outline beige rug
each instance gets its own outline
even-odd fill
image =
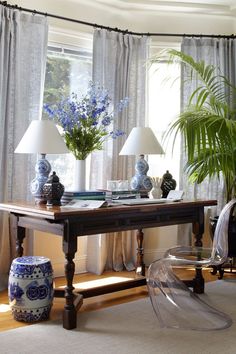
[[[236,278],[235,281],[221,280],[206,284],[206,292],[203,296],[220,309],[230,314],[234,322],[230,328],[218,331],[202,332],[165,329],[160,329],[156,318],[153,312],[149,299],[146,299],[115,306],[102,310],[84,313],[78,313],[78,326],[76,330],[67,331],[62,328],[61,322],[57,321],[46,322],[0,333],[0,354],[42,354],[46,353],[69,354],[150,354],[154,353],[167,354],[236,354]]]

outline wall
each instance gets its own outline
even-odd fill
[[[235,18],[231,16],[207,15],[202,14],[163,12],[138,10],[132,11],[123,11],[98,5],[96,1],[76,0],[67,1],[57,0],[43,0],[39,1],[33,0],[21,0],[16,1],[9,1],[10,4],[16,4],[19,6],[40,11],[108,26],[140,32],[178,33],[233,34],[236,30],[236,23]],[[91,46],[91,35],[94,27],[85,26],[66,21],[49,18],[50,30],[49,41],[67,43],[69,38],[70,45],[77,45],[81,43],[86,46]],[[144,243],[145,253],[145,263],[148,264],[154,259],[158,258],[168,248],[176,244],[176,234],[177,226],[145,230],[145,239]],[[62,240],[57,236],[36,232],[34,242],[34,254],[42,254],[52,259],[56,275],[63,274],[64,257],[61,251],[61,244]],[[82,271],[86,269],[86,242],[81,238],[79,241],[78,251],[75,262],[77,271]],[[152,37],[153,45],[159,47],[179,44],[181,37],[160,37]]]
[[[38,231],[34,231],[34,237],[33,254],[38,255],[42,255],[49,258],[52,262],[54,274],[55,276],[59,276],[64,275],[64,255],[62,251],[62,239],[60,236],[52,234],[48,234]],[[85,272],[86,268],[86,263],[87,255],[86,247],[87,243],[84,236],[83,237],[78,238],[78,251],[75,256],[74,262],[75,264],[75,273]]]

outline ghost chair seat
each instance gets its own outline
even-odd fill
[[[232,325],[232,319],[226,314],[220,311],[204,301],[207,297],[206,294],[199,296],[186,286],[177,276],[173,271],[173,267],[177,266],[192,267],[204,267],[221,264],[227,259],[228,251],[228,231],[229,219],[233,212],[236,202],[236,198],[227,203],[221,212],[216,227],[212,248],[177,246],[167,250],[163,258],[155,261],[149,266],[147,278],[147,283],[149,294],[154,311],[159,321],[161,327],[172,328],[198,330],[217,330],[226,328]]]

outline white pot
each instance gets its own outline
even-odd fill
[[[86,160],[75,160],[75,168],[74,173],[73,190],[75,191],[84,191],[86,186]]]
[[[154,187],[150,190],[152,191],[150,192],[153,199],[157,199],[161,198],[162,194],[162,190],[158,187]]]

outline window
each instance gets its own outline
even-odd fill
[[[92,74],[92,56],[91,51],[88,51],[79,49],[65,48],[53,46],[49,46],[48,48],[45,80],[44,97],[44,104],[46,103],[51,104],[59,102],[62,96],[67,97],[73,92],[81,95],[85,94],[88,86],[88,82],[91,80]],[[74,158],[72,154],[66,154],[64,155],[50,155],[49,160],[52,166],[53,170],[55,170],[66,190],[72,187],[73,180]],[[46,114],[44,112],[45,117],[46,119]]]
[[[92,53],[90,49],[84,49],[72,47],[64,47],[53,45],[48,47],[44,97],[44,103],[55,103],[59,101],[62,96],[67,96],[74,92],[82,95],[86,92],[88,84],[92,77]],[[148,120],[147,125],[152,128],[161,143],[163,135],[169,124],[179,112],[180,103],[179,100],[179,79],[173,84],[174,78],[179,77],[179,67],[162,62],[152,66],[149,70],[148,107]],[[149,166],[148,176],[157,176],[161,177],[168,169],[178,184],[179,174],[179,159],[180,153],[179,142],[177,141],[173,154],[172,151],[172,144],[170,141],[167,147],[163,146],[166,152],[165,156],[151,155],[148,156]],[[66,154],[64,155],[49,155],[49,161],[51,162],[53,170],[55,170],[66,189],[71,189],[73,181],[74,158],[72,154]],[[165,79],[170,76],[169,82]]]
[[[148,175],[155,177],[162,177],[166,170],[170,172],[177,183],[177,189],[179,189],[179,173],[180,151],[180,140],[178,136],[173,153],[172,151],[172,145],[173,139],[163,144],[163,136],[170,123],[178,114],[180,110],[180,82],[179,78],[180,74],[180,70],[179,66],[173,64],[169,64],[163,61],[164,62],[152,65],[149,71],[149,81],[148,104],[148,108],[149,112],[148,117],[148,124],[153,130],[166,153],[163,155],[148,155],[149,167]]]

